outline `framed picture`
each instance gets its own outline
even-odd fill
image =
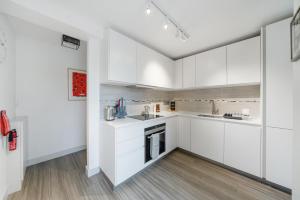
[[[299,8],[293,18],[290,25],[291,41],[291,60],[294,62],[300,59],[300,8]]]
[[[78,70],[69,68],[68,71],[68,94],[69,101],[82,101],[86,100],[87,92],[87,76],[86,71],[82,70]]]

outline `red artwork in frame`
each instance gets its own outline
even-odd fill
[[[86,99],[87,91],[87,76],[86,72],[82,70],[68,69],[69,79],[69,100],[73,101],[74,100],[84,100]]]

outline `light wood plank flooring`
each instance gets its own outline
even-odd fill
[[[10,196],[8,200],[88,200],[99,199],[108,200],[112,199],[121,200],[165,199],[192,200],[248,200],[252,199],[269,200],[290,200],[291,196],[255,181],[232,172],[210,163],[177,150],[165,158],[138,174],[128,181],[113,191],[107,182],[102,173],[89,179],[85,175],[86,152],[83,151],[36,165],[29,167],[26,173],[22,191],[16,193]]]

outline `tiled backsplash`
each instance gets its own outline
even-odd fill
[[[227,112],[234,113],[241,113],[242,109],[246,108],[250,110],[250,115],[255,118],[260,117],[260,86],[250,86],[223,88],[201,89],[186,91],[175,91],[169,92],[143,88],[114,86],[101,85],[100,94],[101,113],[103,113],[105,105],[114,105],[117,99],[121,97],[125,99],[128,115],[139,114],[144,110],[144,105],[151,105],[151,109],[153,109],[155,104],[159,102],[162,111],[169,109],[169,101],[174,100],[176,101],[176,111],[186,111],[206,113],[210,113],[212,106],[209,100],[215,100],[216,106],[219,110],[220,115]]]
[[[100,90],[100,110],[102,114],[106,105],[115,105],[115,102],[121,97],[123,97],[126,104],[127,113],[130,115],[139,114],[144,110],[144,105],[151,105],[151,112],[153,109],[154,105],[159,103],[161,106],[161,111],[165,111],[169,109],[169,102],[171,98],[170,94],[167,92],[150,89],[133,87],[110,86],[106,85],[101,85]]]
[[[176,101],[176,110],[181,111],[188,111],[195,112],[210,113],[212,109],[212,105],[209,100],[214,100],[218,109],[220,114],[229,113],[241,113],[243,108],[249,109],[251,117],[260,118],[260,86],[241,86],[239,87],[218,88],[206,89],[202,89],[186,91],[177,91],[168,93],[172,99]]]

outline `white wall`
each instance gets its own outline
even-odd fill
[[[71,151],[78,148],[83,148],[86,144],[86,101],[68,101],[68,68],[82,69],[86,69],[86,45],[83,41],[79,51],[61,47],[61,34],[24,22],[13,19],[12,21],[17,30],[16,48],[17,62],[17,70],[16,74],[17,78],[16,84],[17,92],[17,115],[28,117],[27,162],[31,164],[50,158],[58,156],[60,152],[64,152]]]
[[[293,142],[294,140],[293,147],[293,200],[300,200],[300,148],[300,98],[300,61],[296,61],[298,62],[293,63],[293,67],[294,83],[293,82],[294,88],[294,137]],[[294,12],[296,12],[300,5],[300,0],[294,0]]]
[[[15,117],[15,37],[13,29],[9,25],[9,23],[5,15],[0,14],[0,31],[3,31],[5,33],[7,41],[7,57],[5,62],[0,65],[0,89],[1,93],[0,98],[0,110],[6,109],[9,118]],[[6,144],[4,138],[0,135],[0,199],[3,199],[7,189],[7,165],[6,167],[7,162],[6,157],[7,159]]]

